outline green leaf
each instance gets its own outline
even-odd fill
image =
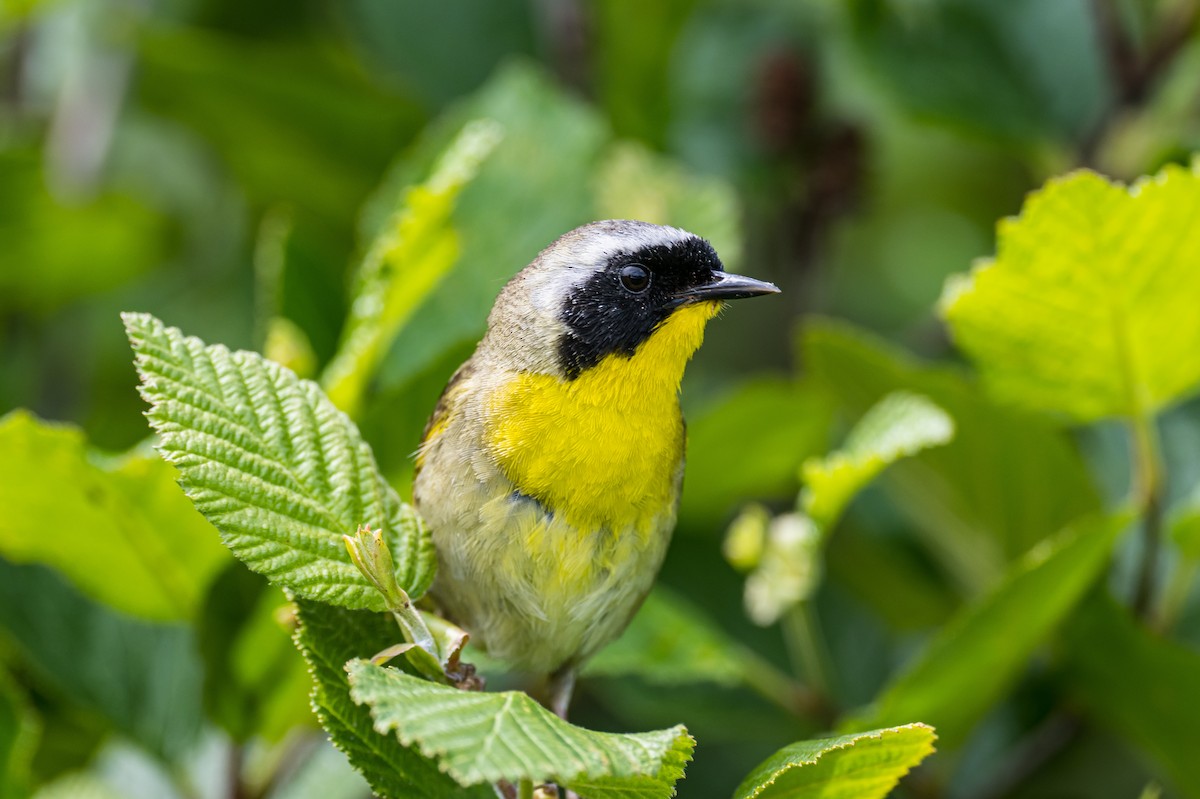
[[[306,335],[300,327],[285,317],[277,316],[269,319],[266,326],[266,333],[263,343],[264,356],[278,363],[301,377],[311,376],[315,372],[317,360],[316,356]]]
[[[770,522],[772,518],[769,510],[761,504],[752,503],[743,507],[730,524],[722,543],[722,554],[727,562],[737,571],[744,574],[752,571],[761,563],[766,545]]]
[[[925,631],[945,623],[961,604],[961,598],[947,582],[931,575],[928,561],[915,550],[909,539],[887,534],[878,534],[860,527],[848,527],[831,539],[825,553],[825,567],[832,581],[845,588],[868,604],[890,628],[901,632]]]
[[[38,721],[26,699],[7,673],[0,668],[0,799],[16,799],[27,794],[29,779],[29,768],[40,730]]]
[[[201,135],[237,178],[238,187],[258,205],[288,200],[329,220],[348,222],[400,144],[408,139],[424,120],[415,103],[392,90],[383,89],[333,40],[281,37],[262,40],[213,33],[211,28],[171,25],[143,31],[136,41],[139,72],[135,87],[138,106],[153,115],[166,118]]]
[[[998,587],[965,609],[940,630],[918,657],[885,689],[872,706],[848,720],[847,729],[863,729],[922,720],[936,727],[942,739],[951,747],[961,742],[973,726],[1015,681],[1032,653],[1071,611],[1105,566],[1115,537],[1129,522],[1123,515],[1080,522],[1034,550],[1018,562]]]
[[[113,727],[100,713],[79,703],[78,699],[50,689],[49,697],[41,696],[38,709],[42,732],[31,766],[34,784],[43,783],[58,776],[87,768],[96,758],[104,745],[112,737]],[[41,694],[45,689],[44,683],[33,674],[25,673],[24,680],[25,685]],[[20,664],[19,658],[13,662]]]
[[[588,662],[584,670],[584,675],[608,677],[635,675],[655,684],[674,684],[696,682],[708,682],[729,686],[741,684],[745,678],[746,670],[740,644],[726,635],[699,611],[678,595],[660,586],[653,590],[621,636]]]
[[[167,763],[175,762],[191,749],[200,733],[203,717],[201,696],[203,671],[190,629],[178,624],[154,624],[130,618],[86,599],[55,573],[40,565],[16,566],[0,558],[0,633],[15,646],[17,656],[41,690],[102,715],[115,728]]]
[[[790,713],[810,713],[814,706],[814,696],[765,659],[725,632],[709,617],[683,597],[660,585],[653,590],[621,637],[588,661],[582,673],[586,677],[615,678],[636,677],[643,681],[647,689],[716,686],[727,688],[747,687]],[[631,718],[644,718],[645,707],[640,707]],[[621,690],[616,681],[605,685],[606,690]],[[670,693],[659,700],[666,709],[670,703]],[[709,707],[720,716],[721,710]],[[729,697],[739,696],[735,691]]]
[[[320,721],[334,743],[364,776],[375,793],[386,799],[495,799],[488,787],[463,788],[439,771],[435,763],[409,748],[403,747],[394,736],[377,734],[368,709],[352,701],[345,665],[355,657],[369,657],[398,642],[401,634],[395,622],[389,615],[342,609],[301,599],[297,601],[299,621],[295,641],[309,666],[313,681],[312,703]]]
[[[765,626],[775,623],[788,609],[809,598],[819,585],[822,574],[822,553],[831,531],[852,498],[891,463],[929,447],[946,443],[953,437],[954,425],[948,414],[923,397],[906,392],[896,392],[885,397],[862,418],[848,436],[844,448],[823,458],[812,458],[803,464],[802,473],[806,485],[800,496],[804,513],[782,514],[767,524],[758,563],[746,580],[744,598],[747,614],[754,623]]]
[[[310,684],[304,662],[292,644],[290,632],[284,625],[288,605],[280,590],[269,587],[264,578],[232,560],[229,566],[214,582],[197,626],[198,645],[205,661],[204,699],[209,717],[220,724],[236,742],[246,742],[256,735],[273,742],[280,740],[297,726],[315,723],[307,700]]]
[[[359,270],[351,308],[337,353],[326,369],[322,382],[334,404],[353,416],[357,414],[364,389],[399,331],[457,261],[462,247],[450,220],[459,193],[477,174],[481,163],[487,158],[504,134],[500,124],[483,118],[469,122],[443,152],[427,181],[406,191],[401,204],[371,246]]]
[[[1032,408],[1059,413],[1081,423],[1112,416],[1142,417],[1192,393],[1200,379],[1200,314],[1195,313],[1195,298],[1200,295],[1200,229],[1193,222],[1200,210],[1200,172],[1170,165],[1155,177],[1144,179],[1127,188],[1086,170],[1052,180],[1027,199],[1020,216],[998,225],[997,258],[977,265],[971,273],[948,280],[940,306],[957,344],[976,362],[989,388],[1000,398]]]
[[[883,799],[903,776],[934,751],[935,731],[926,724],[915,723],[902,726],[836,737],[797,742],[782,749],[755,768],[733,794],[736,799]]]
[[[807,323],[801,341],[802,358],[814,379],[829,391],[848,415],[859,417],[888,393],[902,389],[925,395],[954,418],[955,438],[944,446],[928,449],[889,468],[881,480],[891,499],[913,522],[913,527],[966,593],[975,593],[999,579],[1007,563],[1080,516],[1100,509],[1100,499],[1086,466],[1066,434],[1037,414],[997,404],[955,369],[926,365],[864,332],[825,319]]]
[[[1085,707],[1116,734],[1122,736],[1151,756],[1174,782],[1181,795],[1200,796],[1200,761],[1196,757],[1196,743],[1200,738],[1200,718],[1195,709],[1200,706],[1200,653],[1174,642],[1158,638],[1136,623],[1126,610],[1101,591],[1088,598],[1065,629],[1063,653],[1070,692],[1080,699]]]
[[[477,341],[485,327],[487,315],[501,286],[559,235],[594,219],[592,176],[608,135],[604,122],[589,105],[561,90],[554,80],[529,64],[511,64],[501,69],[476,93],[428,128],[412,155],[401,163],[366,214],[368,241],[380,233],[393,209],[401,206],[406,188],[422,179],[465,124],[476,119],[493,119],[503,127],[504,137],[461,194],[453,211],[453,226],[460,237],[461,254],[455,266],[399,333],[381,373],[381,381],[390,388],[397,389],[458,344]],[[509,209],[521,219],[514,225],[512,213],[500,214],[497,209]]]
[[[18,563],[37,562],[54,567],[89,596],[125,612],[153,620],[190,619],[216,571],[228,560],[211,528],[179,492],[175,470],[151,453],[132,452],[117,459],[104,459],[88,449],[84,433],[74,426],[45,423],[20,409],[0,418],[0,497],[0,555]]]
[[[1077,141],[1092,130],[1109,102],[1109,79],[1091,7],[1085,0],[1011,0],[1001,5],[984,0],[945,0],[916,4],[899,0],[858,0],[850,4],[854,37],[862,58],[899,104],[918,117],[1006,141],[1045,146],[1047,140]]]
[[[553,781],[591,799],[646,799],[671,797],[695,744],[683,726],[655,732],[626,735],[596,732],[569,725],[522,692],[489,693],[464,691],[427,682],[392,668],[380,667],[362,659],[347,664],[353,700],[369,706],[378,733],[394,732],[403,744],[417,747],[462,785],[529,779],[537,783]]]
[[[273,582],[304,596],[349,607],[383,609],[385,600],[353,565],[341,538],[365,524],[383,530],[396,561],[398,582],[414,599],[423,594],[431,582],[437,561],[430,539],[419,519],[380,475],[370,449],[347,416],[336,409],[318,387],[252,352],[231,352],[222,346],[207,346],[146,314],[122,315],[136,356],[143,397],[152,405],[148,416],[161,437],[160,452],[179,469],[185,491],[238,558]]]
[[[33,799],[129,799],[129,797],[116,791],[101,777],[89,772],[79,772],[64,776],[43,786],[33,795]]]
[[[759,378],[747,381],[709,407],[688,416],[688,459],[679,514],[681,531],[717,529],[739,502],[755,498],[780,498],[796,494],[799,470],[805,458],[823,451],[832,418],[832,407],[827,397],[797,382],[775,378]]]
[[[850,500],[891,463],[925,449],[948,443],[954,436],[954,423],[947,413],[924,397],[900,390],[888,395],[873,407],[854,427],[841,449],[823,458],[808,460],[803,466],[803,478],[806,485],[801,495],[804,509],[826,536]]]

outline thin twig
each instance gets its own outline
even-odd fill
[[[228,747],[227,775],[228,785],[228,799],[249,799],[249,792],[242,778],[245,751],[244,745],[233,740]]]
[[[802,692],[792,692],[790,697],[805,714],[815,718],[825,727],[831,727],[837,718],[838,709],[833,699],[833,687],[831,661],[815,609],[809,600],[791,607],[781,618],[782,631],[793,670],[803,682]]]
[[[836,710],[827,698],[808,686],[799,682],[753,651],[747,649],[739,654],[747,686],[763,698],[793,715],[815,719],[825,727],[831,726],[836,719]]]
[[[813,690],[825,697],[831,696],[831,682],[828,653],[815,611],[810,602],[801,602],[788,610],[782,618],[783,630],[794,667],[798,673]]]

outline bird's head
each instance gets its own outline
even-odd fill
[[[500,295],[491,314],[485,346],[503,350],[510,365],[520,371],[554,374],[572,381],[612,356],[630,360],[654,341],[655,358],[681,368],[702,341],[704,326],[725,301],[779,292],[774,284],[725,272],[718,255],[706,240],[680,229],[627,220],[609,220],[588,224],[563,235],[509,282]]]

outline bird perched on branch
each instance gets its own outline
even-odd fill
[[[472,357],[451,377],[427,426],[417,457],[414,500],[430,529],[440,558],[433,594],[444,610],[493,656],[525,671],[549,676],[549,705],[564,718],[578,666],[622,632],[650,589],[664,557],[675,521],[683,470],[685,433],[678,397],[685,365],[702,341],[706,324],[727,300],[779,292],[771,283],[727,273],[709,242],[684,230],[619,219],[592,223],[559,237],[502,289],[489,316],[487,331]]]

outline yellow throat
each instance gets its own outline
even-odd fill
[[[507,477],[522,493],[534,498],[577,529],[622,531],[632,526],[642,531],[666,510],[674,500],[676,474],[683,455],[683,427],[677,396],[686,363],[702,342],[706,324],[718,311],[721,303],[708,301],[679,307],[641,344],[632,357],[611,354],[573,380],[543,374],[521,373],[495,394],[489,405],[486,443]]]

